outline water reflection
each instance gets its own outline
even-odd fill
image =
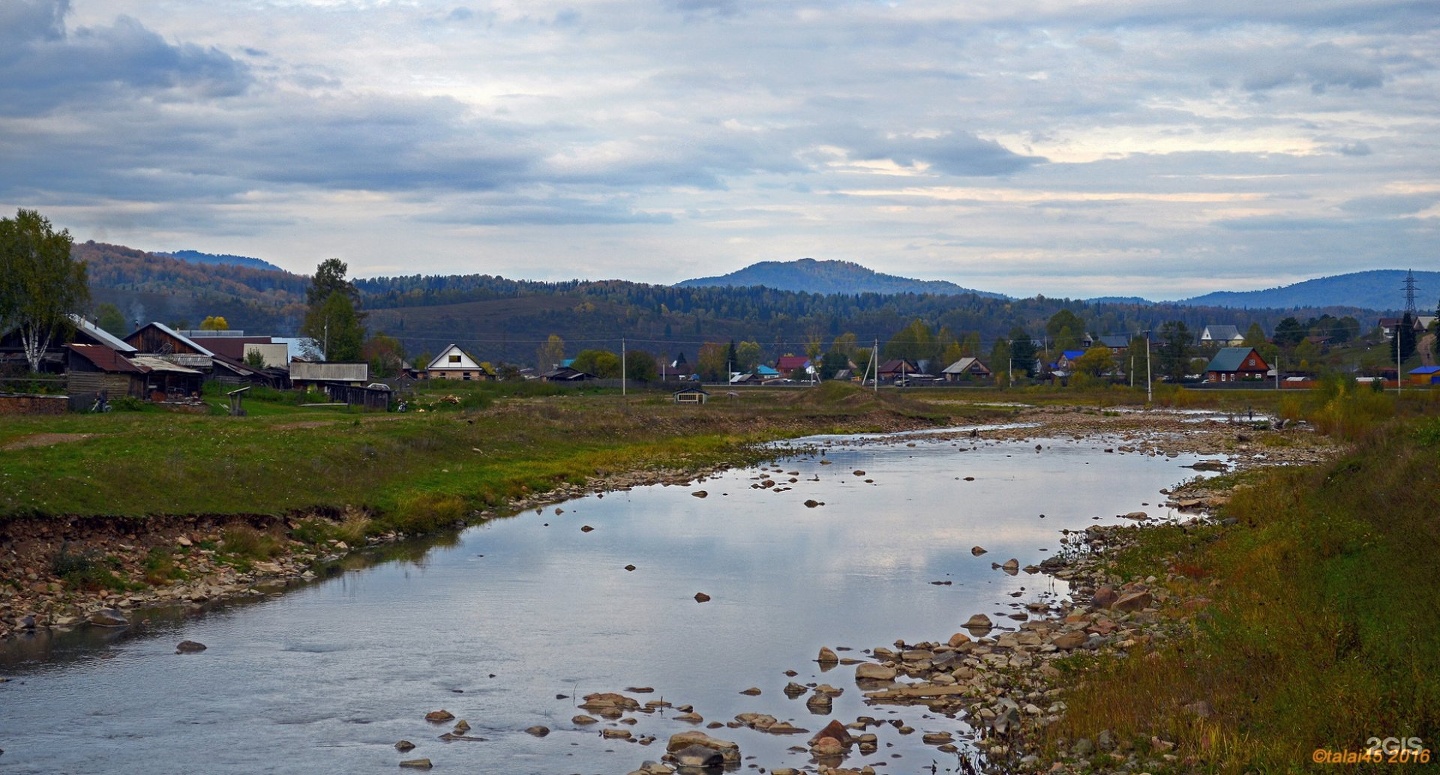
[[[1003,444],[910,437],[888,445],[829,438],[808,440],[807,451],[761,468],[726,473],[690,487],[651,487],[587,498],[469,530],[444,542],[389,547],[378,567],[340,566],[337,577],[278,596],[240,602],[197,616],[192,611],[156,612],[145,625],[114,633],[89,629],[59,638],[18,644],[5,657],[13,682],[0,685],[0,744],[7,772],[90,772],[100,760],[109,772],[391,772],[400,758],[429,757],[438,767],[507,772],[625,772],[658,755],[669,734],[692,727],[666,711],[641,715],[632,732],[659,738],[652,748],[608,739],[569,723],[583,694],[645,686],[675,705],[690,704],[708,720],[728,721],[741,712],[768,713],[814,731],[827,721],[781,691],[788,682],[827,682],[843,689],[830,716],[847,722],[862,714],[903,719],[921,731],[955,730],[956,722],[925,718],[924,708],[866,708],[847,665],[824,674],[814,660],[820,645],[854,649],[950,637],[973,613],[984,613],[1011,629],[1028,604],[1046,602],[1067,590],[1047,577],[991,568],[1013,557],[1022,568],[1056,551],[1061,528],[1080,529],[1141,508],[1157,515],[1157,490],[1186,477],[1193,456],[1170,459],[1103,453],[1102,442],[1064,440]],[[801,766],[809,756],[788,752],[795,739],[729,729],[716,731],[764,767]],[[892,755],[938,759],[934,750],[885,726],[877,755],[850,757],[849,766],[884,762]],[[441,707],[468,721],[483,742],[441,743],[423,715]],[[173,654],[184,638],[210,646],[202,654]],[[391,745],[404,737],[420,747],[401,757]],[[537,723],[554,730],[542,739],[522,732]],[[66,734],[82,716],[88,735]]]

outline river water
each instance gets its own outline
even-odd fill
[[[944,641],[974,612],[1000,619],[1027,602],[1053,600],[1067,589],[1043,575],[1004,575],[991,562],[1037,563],[1060,549],[1060,531],[1119,521],[1116,515],[1138,510],[1166,516],[1158,490],[1193,476],[1193,455],[1174,458],[1104,452],[1116,439],[997,442],[920,436],[886,438],[816,437],[770,465],[725,473],[689,486],[655,486],[583,498],[470,529],[450,540],[408,549],[410,559],[385,561],[275,596],[185,615],[150,614],[149,621],[123,631],[91,629],[11,643],[0,656],[0,773],[391,773],[402,759],[428,757],[438,772],[624,773],[661,756],[668,735],[693,727],[663,714],[637,714],[633,734],[658,738],[652,746],[601,739],[599,725],[580,729],[570,721],[583,694],[650,686],[655,692],[630,696],[692,705],[708,722],[755,710],[816,731],[832,718],[901,718],[920,732],[906,737],[884,725],[877,754],[846,761],[892,772],[955,768],[957,758],[922,745],[920,731],[964,731],[963,721],[928,716],[926,709],[865,707],[847,665],[822,673],[814,660],[820,646],[852,649],[845,657],[896,641]],[[748,769],[806,765],[809,754],[786,750],[810,736],[774,737],[747,729],[718,729],[709,733],[739,743]],[[844,687],[830,717],[818,717],[780,691],[791,680]],[[443,708],[468,721],[478,741],[442,742],[424,714]],[[202,654],[176,655],[175,644],[187,638],[209,646]],[[524,732],[534,724],[554,730],[543,739]],[[401,738],[419,746],[405,755],[392,747]]]

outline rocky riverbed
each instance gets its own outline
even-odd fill
[[[1041,565],[1024,567],[992,554],[997,572],[1053,576],[1068,581],[1069,597],[1045,594],[1006,613],[977,614],[962,632],[942,632],[925,642],[821,650],[816,660],[829,675],[797,677],[808,666],[796,663],[790,680],[773,675],[738,676],[736,689],[792,697],[810,714],[801,719],[729,711],[716,718],[705,707],[714,697],[683,706],[683,698],[649,699],[639,686],[585,697],[574,730],[587,729],[618,749],[636,745],[634,762],[652,758],[640,771],[656,773],[686,762],[677,753],[700,743],[693,741],[662,756],[661,746],[680,721],[717,736],[754,741],[755,732],[794,737],[793,758],[766,762],[744,757],[751,767],[800,766],[809,771],[842,772],[907,765],[886,761],[889,743],[911,752],[921,740],[956,770],[989,766],[1012,770],[1040,765],[1030,741],[1065,712],[1063,686],[1056,680],[1055,659],[1079,652],[1146,649],[1206,601],[1199,594],[1176,595],[1166,579],[1114,578],[1103,564],[1109,550],[1130,540],[1152,518],[1135,511],[1123,527],[1093,527],[1056,536],[1064,551]],[[202,606],[231,596],[279,594],[286,586],[326,572],[357,552],[393,553],[406,547],[395,533],[347,542],[313,529],[319,523],[339,528],[366,515],[342,512],[327,514],[157,517],[146,520],[61,520],[12,522],[0,527],[0,613],[7,630],[125,625],[156,605]],[[1227,469],[1318,460],[1331,453],[1326,443],[1302,427],[1273,429],[1264,423],[1163,412],[1021,409],[1010,427],[936,432],[962,455],[972,447],[1005,441],[1004,456],[1045,455],[1048,449],[1077,442],[1100,454],[1169,456],[1187,451],[1226,456],[1226,460],[1198,461],[1196,467]],[[712,471],[654,471],[614,475],[509,503],[507,514],[581,496],[657,483],[680,486]],[[1064,742],[1062,757],[1104,768],[1123,765],[1137,772],[1168,755],[1164,739],[1142,747],[1101,738]],[[1170,503],[1203,521],[1205,508],[1223,501],[1231,477],[1197,480],[1170,489]],[[231,543],[253,532],[280,539],[265,559],[245,558]],[[87,563],[124,582],[122,588],[87,589],[72,572]],[[876,707],[871,715],[853,711],[857,694]],[[646,722],[655,714],[669,716],[664,726]],[[886,635],[886,627],[864,639]]]

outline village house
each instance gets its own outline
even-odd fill
[[[977,358],[968,356],[961,358],[954,363],[942,370],[941,375],[946,382],[954,382],[972,379],[987,380],[993,376],[992,370]]]
[[[893,381],[905,379],[921,371],[914,362],[904,359],[892,359],[884,362],[877,369],[878,378],[882,381]]]
[[[548,382],[567,382],[572,383],[598,379],[595,375],[575,369],[571,366],[565,365],[540,374],[541,379]]]
[[[1200,344],[1224,347],[1237,347],[1244,344],[1244,335],[1240,333],[1237,327],[1233,325],[1206,325],[1199,338]]]
[[[1264,379],[1271,368],[1253,347],[1226,347],[1217,352],[1206,368],[1205,381],[1217,383]]]
[[[148,370],[139,366],[114,349],[100,345],[88,343],[72,343],[67,345],[69,359],[67,365],[67,392],[72,396],[72,407],[84,408],[102,394],[109,398],[128,396],[142,399],[146,397],[146,375]]]
[[[440,352],[428,365],[422,374],[426,379],[443,379],[471,381],[493,380],[496,376],[488,371],[476,360],[457,345],[452,343]]]
[[[70,313],[69,319],[73,329],[68,336],[60,336],[53,340],[41,358],[40,372],[61,373],[66,371],[70,354],[64,345],[71,343],[98,345],[127,356],[136,352],[136,348],[80,316]],[[29,369],[24,353],[19,327],[0,333],[0,366],[15,366]]]

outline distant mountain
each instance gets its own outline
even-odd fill
[[[1297,307],[1323,307],[1342,306],[1381,311],[1403,311],[1405,300],[1404,283],[1407,271],[1397,270],[1372,270],[1309,280],[1271,289],[1243,292],[1216,292],[1175,302],[1180,305],[1243,308],[1283,309]],[[1432,314],[1440,297],[1440,272],[1416,271],[1414,275],[1417,287],[1416,306],[1424,314]]]
[[[270,263],[257,258],[222,254],[210,254],[192,250],[181,250],[168,253],[156,253],[156,255],[167,256],[193,264],[207,264],[230,265],[256,269],[279,271],[284,271],[279,267]]]
[[[1108,297],[1097,297],[1084,300],[1091,304],[1115,304],[1138,305],[1147,305],[1155,303],[1139,296],[1110,296]]]
[[[742,287],[761,286],[777,290],[828,295],[873,293],[890,295],[908,293],[942,295],[974,294],[988,298],[1006,298],[1002,295],[965,288],[947,281],[913,279],[879,273],[852,262],[804,258],[790,262],[770,261],[760,262],[723,276],[691,279],[677,283],[675,287]]]

